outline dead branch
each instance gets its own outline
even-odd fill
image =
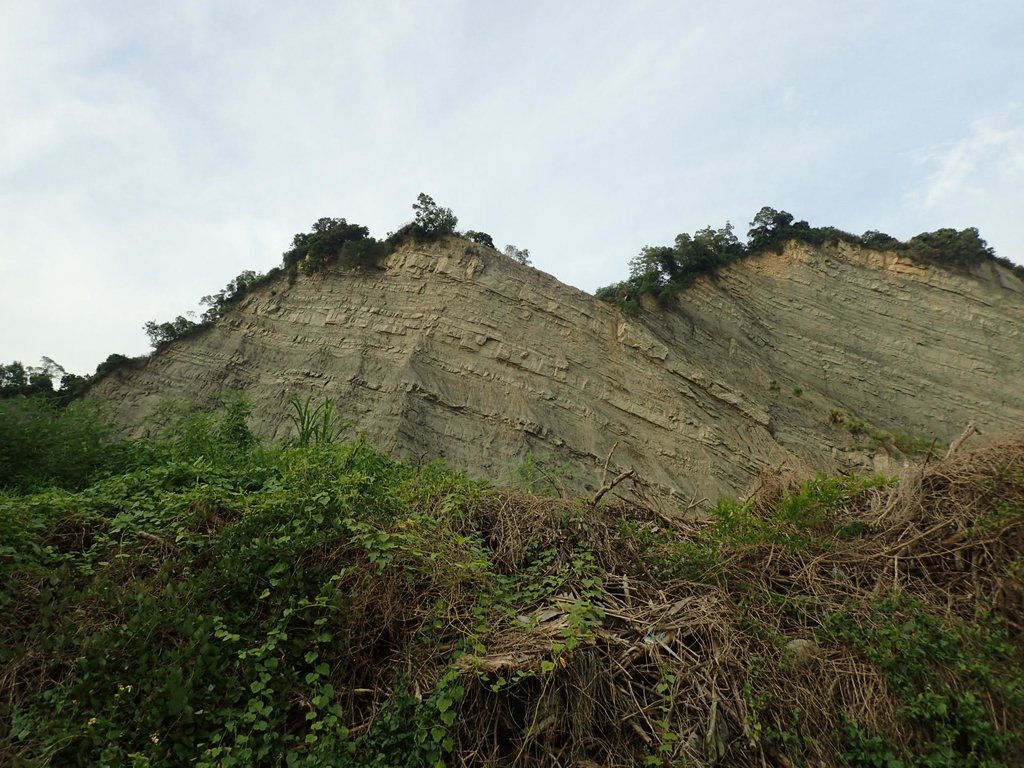
[[[621,473],[610,481],[605,483],[594,495],[590,502],[591,506],[596,506],[600,499],[619,484],[627,479],[635,477],[636,474],[634,469],[631,468]]]
[[[965,428],[961,435],[951,444],[946,454],[947,459],[951,457],[962,445],[968,439],[975,434],[980,434],[973,419],[968,419],[965,425]]]
[[[612,456],[618,445],[618,440],[613,445],[606,459],[602,475],[602,482],[604,482],[608,475],[610,462]]]

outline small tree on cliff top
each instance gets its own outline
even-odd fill
[[[450,234],[454,232],[458,222],[457,218],[449,208],[441,207],[428,195],[420,193],[417,198],[417,202],[412,205],[415,212],[415,224],[423,234],[432,237],[438,237],[445,234]]]

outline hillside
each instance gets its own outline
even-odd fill
[[[363,237],[323,249],[318,267],[253,278],[202,327],[187,326],[149,358],[115,366],[92,383],[85,402],[64,403],[51,392],[0,401],[0,764],[50,766],[575,766],[1007,768],[1021,764],[1024,471],[1022,328],[1024,289],[1016,274],[993,260],[955,269],[920,266],[893,251],[793,242],[630,297],[621,310],[478,244],[452,237],[384,244]],[[334,403],[351,439],[337,439],[310,411]],[[640,476],[634,494],[602,493],[627,466]],[[553,496],[527,495],[499,484],[518,465],[516,480]],[[309,265],[310,252],[285,254],[286,266]],[[168,407],[177,399],[217,408]]]
[[[1024,285],[1014,273],[994,262],[975,266],[969,272],[914,265],[899,255],[842,244],[811,247],[796,242],[696,279],[673,307],[661,308],[651,299],[633,316],[481,245],[449,237],[432,244],[405,243],[378,268],[330,268],[290,284],[285,275],[266,281],[211,326],[168,345],[141,364],[116,370],[95,384],[89,396],[110,405],[117,420],[138,432],[168,397],[211,403],[225,389],[242,389],[253,402],[255,431],[272,440],[291,434],[289,401],[293,396],[335,399],[349,426],[389,453],[418,460],[442,457],[478,476],[500,480],[530,455],[570,476],[574,486],[593,491],[612,448],[611,468],[633,467],[652,491],[689,500],[746,492],[764,468],[784,466],[799,473],[894,467],[908,452],[951,441],[970,417],[984,433],[998,433],[1024,420]]]

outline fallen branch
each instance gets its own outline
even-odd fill
[[[966,422],[964,431],[950,446],[946,454],[947,459],[951,457],[962,445],[968,439],[975,434],[980,434],[973,419],[970,419]]]
[[[602,476],[602,482],[604,482],[608,476],[609,471],[609,467],[612,456],[618,445],[618,440],[613,445],[605,461]]]
[[[594,495],[590,502],[591,506],[596,506],[602,497],[626,479],[634,478],[636,474],[632,468],[621,473],[610,481],[605,483]]]

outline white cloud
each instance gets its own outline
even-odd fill
[[[919,165],[932,169],[919,188],[912,191],[911,196],[927,209],[972,197],[992,195],[994,184],[1019,183],[1024,172],[1024,124],[1015,124],[1013,117],[1020,118],[1020,110],[1008,110],[1010,115],[988,116],[975,120],[966,136],[953,141],[919,150],[915,159]]]

